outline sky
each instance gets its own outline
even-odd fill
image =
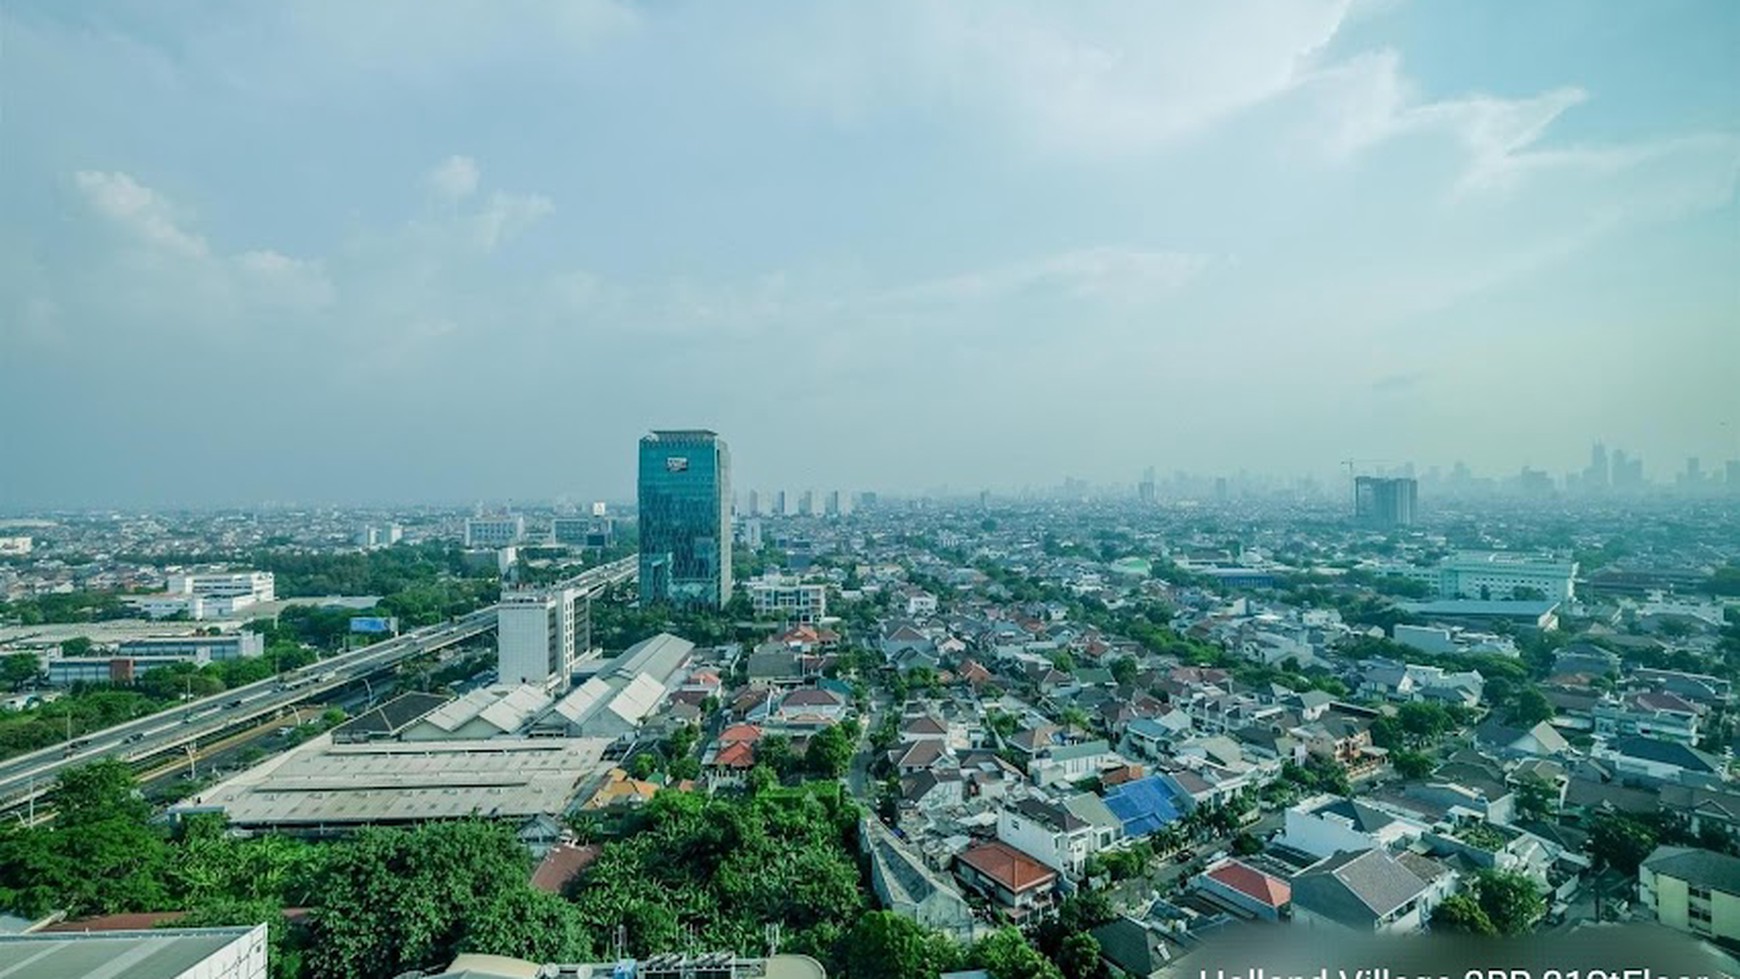
[[[737,488],[970,489],[1136,481],[1143,469],[1335,474],[1344,458],[1469,465],[1489,473],[1580,468],[1594,439],[1644,454],[1648,475],[1740,457],[1740,3],[1282,0],[1105,3],[398,0],[273,3],[11,0],[0,18],[0,507],[625,498],[633,493],[636,438],[650,428],[712,427],[732,444]]]

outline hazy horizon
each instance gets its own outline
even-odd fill
[[[735,489],[900,490],[1136,483],[1143,471],[1339,476],[1344,458],[1471,468],[1487,476],[1581,470],[1594,440],[1641,457],[1658,483],[1699,456],[1707,473],[1740,456],[1740,71],[1731,60],[1740,6],[1713,0],[1634,5],[1367,2],[1182,4],[681,3],[172,5],[34,1],[0,9],[0,137],[6,145],[0,228],[0,508],[631,498],[637,438],[650,428],[711,427],[732,446]]]

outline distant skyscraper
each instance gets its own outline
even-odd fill
[[[837,490],[830,490],[825,497],[824,508],[825,515],[831,517],[838,517],[841,513],[841,505],[840,492]]]
[[[731,596],[731,520],[730,457],[727,445],[716,433],[706,430],[657,430],[641,439],[639,448],[640,594],[643,601],[720,606]]]
[[[858,494],[858,506],[865,509],[874,508],[878,502],[878,494],[874,491],[863,491]]]
[[[1603,443],[1597,442],[1591,447],[1590,463],[1583,475],[1583,485],[1586,490],[1599,491],[1607,489],[1611,482],[1610,470],[1607,451]]]
[[[1354,501],[1355,517],[1358,521],[1381,527],[1403,527],[1412,525],[1415,520],[1417,501],[1417,481],[1411,478],[1393,478],[1361,476],[1355,478]]]
[[[803,490],[799,497],[799,513],[803,516],[815,516],[813,491],[809,490]]]
[[[786,491],[782,489],[775,492],[773,507],[771,513],[776,516],[782,516],[786,514],[787,510],[787,498]]]
[[[747,500],[746,515],[752,518],[760,516],[760,504],[758,491],[750,490],[747,495]]]
[[[1138,500],[1144,504],[1153,503],[1157,497],[1156,478],[1154,467],[1148,467],[1145,471],[1142,479],[1138,485]]]

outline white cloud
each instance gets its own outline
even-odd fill
[[[160,195],[139,183],[124,172],[78,171],[74,176],[76,185],[91,206],[106,218],[127,230],[148,246],[163,249],[183,256],[197,258],[207,256],[208,248],[204,239],[183,229],[177,224],[173,207]]]
[[[457,201],[468,197],[476,191],[480,177],[479,168],[474,160],[467,156],[455,155],[442,162],[427,175],[426,182],[433,193],[444,200]]]
[[[550,214],[555,207],[547,197],[534,194],[522,195],[497,192],[491,195],[486,206],[473,217],[472,223],[474,239],[477,245],[485,250],[493,250],[506,240],[518,235]]]
[[[1073,300],[1130,304],[1156,300],[1176,292],[1202,272],[1210,263],[1206,256],[1180,252],[1110,247],[1098,247],[1064,252],[1003,266],[944,278],[888,292],[881,298],[895,302],[987,302],[1042,295]]]
[[[1352,0],[1244,0],[1238,3],[1097,5],[1033,3],[930,4],[911,0],[886,4],[824,3],[786,33],[788,45],[774,62],[777,82],[791,98],[818,106],[843,119],[859,119],[887,103],[924,110],[943,107],[977,118],[991,118],[1049,153],[1088,157],[1144,152],[1203,129],[1298,86],[1351,13]]]

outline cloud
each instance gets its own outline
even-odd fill
[[[923,110],[940,108],[997,121],[1036,147],[1058,154],[1093,157],[1145,152],[1201,130],[1296,87],[1354,9],[1352,0],[1244,0],[1236,3],[1099,5],[989,2],[940,5],[909,0],[885,4],[819,3],[788,29],[773,66],[779,86],[791,97],[850,122],[877,113],[885,103]]]
[[[75,184],[91,206],[101,215],[133,235],[143,244],[190,258],[201,258],[207,255],[208,247],[203,238],[184,230],[177,224],[173,208],[161,195],[137,182],[128,174],[117,172],[79,171],[74,176]]]
[[[553,203],[546,197],[534,194],[520,195],[497,192],[491,195],[487,205],[472,217],[473,238],[477,245],[487,251],[492,251],[508,239],[516,236],[548,216],[554,209]]]
[[[1032,260],[938,279],[890,291],[881,298],[885,302],[955,303],[997,301],[1041,295],[1072,300],[1126,305],[1156,300],[1180,290],[1210,264],[1206,256],[1181,252],[1147,250],[1106,246],[1062,252]]]
[[[430,171],[426,179],[429,188],[437,197],[449,201],[457,201],[474,194],[479,181],[480,173],[475,161],[466,156],[454,155]]]

